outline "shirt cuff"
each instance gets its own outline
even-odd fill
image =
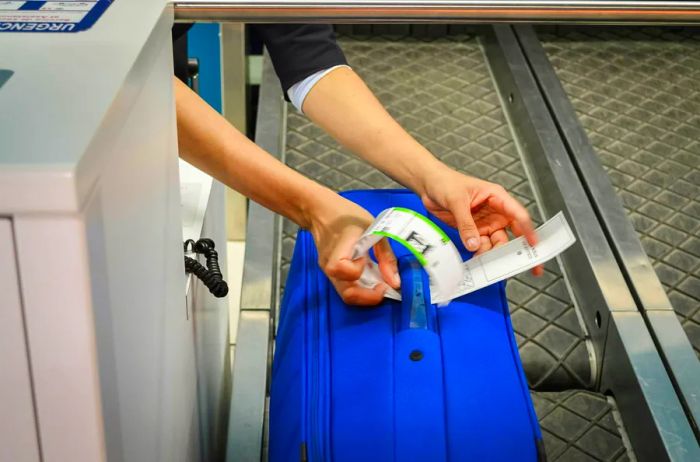
[[[343,64],[341,65],[336,65],[326,69],[321,70],[307,77],[291,86],[287,91],[289,99],[293,105],[299,112],[303,113],[302,109],[303,103],[310,90],[311,90],[320,79],[333,70],[337,68],[344,67],[351,68],[347,65]]]

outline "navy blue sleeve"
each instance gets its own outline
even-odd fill
[[[321,70],[338,65],[347,64],[346,58],[336,41],[332,25],[316,24],[303,25],[295,24],[259,24],[250,26],[251,32],[257,34],[268,49],[275,71],[279,78],[286,98],[286,92],[292,85]]]
[[[174,72],[175,76],[180,79],[183,83],[187,84],[189,79],[188,65],[187,33],[194,24],[191,23],[187,24],[177,24],[173,25],[171,33],[172,35]]]

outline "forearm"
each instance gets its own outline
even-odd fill
[[[268,208],[287,217],[306,229],[310,226],[310,217],[317,206],[335,196],[333,192],[306,178],[277,160],[259,147],[236,129],[179,80],[174,78],[179,153],[183,159],[227,185]]]
[[[420,194],[424,192],[426,183],[430,174],[446,167],[426,149],[406,132],[390,115],[367,87],[358,75],[348,68],[338,68],[321,79],[311,90],[304,101],[303,108],[306,115],[342,144],[403,185]]]

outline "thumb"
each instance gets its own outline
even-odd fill
[[[355,259],[351,259],[352,250],[357,239],[353,233],[345,232],[338,240],[333,243],[330,255],[323,269],[326,274],[330,277],[345,281],[353,281],[358,280],[361,276],[367,263],[367,257],[365,256]]]
[[[454,217],[462,242],[468,250],[474,252],[478,250],[480,246],[480,234],[471,214],[470,205],[464,201],[460,200],[450,204],[450,210]]]
[[[400,277],[398,273],[398,267],[397,260],[387,239],[384,238],[374,245],[374,251],[382,277],[386,283],[390,285],[392,288],[397,289],[400,287]]]
[[[361,257],[354,260],[347,257],[342,257],[334,256],[328,261],[323,269],[327,276],[344,281],[354,281],[360,278],[367,263],[367,257]]]

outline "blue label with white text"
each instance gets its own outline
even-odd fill
[[[42,32],[55,33],[78,32],[86,30],[93,26],[98,19],[106,10],[113,0],[64,0],[60,1],[14,0],[0,0],[0,32]]]

